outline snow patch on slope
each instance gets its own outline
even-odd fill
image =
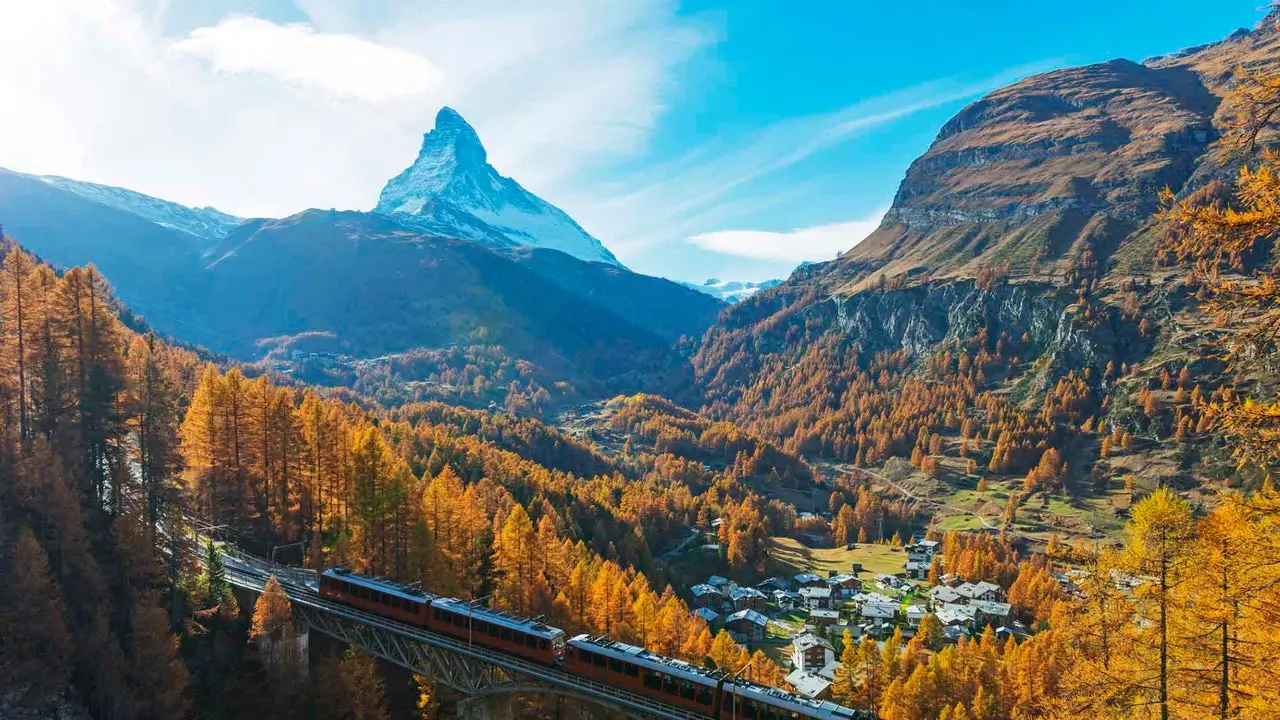
[[[204,239],[219,240],[241,223],[243,219],[217,210],[211,207],[193,208],[149,196],[130,190],[56,176],[32,176],[43,182],[100,204],[137,215],[160,225],[185,232]]]

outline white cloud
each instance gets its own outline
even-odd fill
[[[311,26],[300,23],[283,25],[252,16],[232,16],[211,27],[197,28],[184,39],[171,45],[169,52],[194,56],[207,60],[214,71],[220,73],[258,73],[277,78],[285,83],[375,103],[426,92],[438,86],[442,78],[440,71],[424,58],[411,52],[374,43],[349,34],[316,32]]]
[[[245,216],[281,216],[309,208],[371,209],[383,184],[412,161],[441,104],[456,107],[478,129],[497,168],[555,202],[565,195],[566,179],[586,166],[615,161],[642,152],[662,110],[672,74],[712,37],[691,20],[676,17],[674,1],[618,0],[609,3],[545,0],[534,7],[522,1],[475,0],[465,3],[424,3],[413,0],[301,0],[297,4],[308,23],[274,23],[265,0],[257,17],[242,15],[184,23],[186,4],[161,0],[41,0],[37,2],[0,2],[0,83],[8,110],[0,115],[0,167],[117,185],[191,205],[207,205]]]
[[[829,260],[860,242],[878,227],[886,209],[880,209],[870,217],[860,220],[834,223],[781,232],[749,230],[728,230],[698,234],[688,239],[691,243],[706,250],[752,259],[794,262]]]

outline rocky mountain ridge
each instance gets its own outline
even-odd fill
[[[1221,369],[1192,346],[1205,331],[1194,294],[1177,271],[1155,266],[1159,193],[1166,186],[1183,197],[1233,176],[1244,158],[1223,154],[1218,141],[1229,129],[1234,110],[1225,102],[1240,66],[1280,75],[1280,35],[1271,16],[1256,28],[1208,45],[1141,63],[1120,60],[1040,74],[987,94],[946,122],[929,150],[911,165],[880,228],[837,260],[800,267],[783,283],[731,306],[702,338],[692,356],[696,390],[681,398],[715,417],[742,422],[793,451],[843,459],[911,453],[910,439],[890,434],[873,439],[875,429],[920,412],[920,398],[896,398],[908,386],[925,395],[940,376],[955,390],[956,357],[998,359],[977,379],[969,365],[966,393],[983,403],[1008,403],[996,416],[1020,416],[1022,432],[1043,421],[1039,434],[1073,456],[1072,467],[1095,468],[1095,487],[1106,489],[1118,474],[1139,469],[1160,483],[1195,483],[1188,471],[1201,452],[1214,463],[1210,444],[1172,446],[1165,442],[1188,412],[1162,376],[1188,371],[1190,385],[1217,386]],[[1122,461],[1110,459],[1094,433],[1123,432],[1152,438],[1148,448]],[[942,413],[931,420],[954,443],[961,420],[991,418],[990,406]],[[973,473],[946,451],[940,457],[952,466],[950,492],[962,490]],[[875,409],[868,384],[888,390]],[[1158,402],[1142,392],[1166,389]],[[1004,463],[985,453],[978,462]],[[1107,502],[1101,490],[1087,502]]]
[[[1128,267],[1150,248],[1150,225],[1162,187],[1183,195],[1230,172],[1212,150],[1231,112],[1221,103],[1232,82],[1232,67],[1273,67],[1280,62],[1280,35],[1267,20],[1255,30],[1238,32],[1219,42],[1139,63],[1123,59],[1040,74],[995,91],[964,108],[942,127],[930,149],[911,165],[880,228],[827,268],[838,282],[874,271],[892,276],[920,270],[936,276],[973,277],[980,268],[1008,263],[1015,273],[1061,272],[1087,249],[1100,258]]]

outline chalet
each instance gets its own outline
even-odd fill
[[[983,581],[976,583],[964,583],[956,587],[955,590],[961,596],[971,601],[977,600],[990,601],[998,601],[1002,599],[1003,592],[999,586],[988,582]]]
[[[792,640],[792,646],[790,656],[792,664],[798,670],[815,673],[836,658],[834,650],[830,642],[815,633],[806,631],[795,636]]]
[[[770,577],[756,585],[756,588],[767,594],[769,594],[777,590],[787,590],[791,587],[784,578],[776,577]]]
[[[869,603],[886,604],[898,605],[898,601],[883,594],[871,592],[873,593],[858,593],[850,599],[860,608]]]
[[[807,587],[823,586],[827,585],[825,579],[816,574],[807,572],[803,572],[794,576],[792,580],[792,585],[794,589],[799,589]]]
[[[699,607],[693,613],[704,620],[713,632],[717,629],[721,615],[709,607]]]
[[[907,623],[909,627],[918,627],[922,619],[928,612],[924,606],[916,605],[907,606],[906,613]]]
[[[908,560],[905,567],[906,573],[908,577],[918,580],[926,580],[931,566],[931,562],[927,562]]]
[[[896,602],[890,603],[868,602],[862,606],[860,611],[863,619],[874,621],[879,624],[891,623],[896,619],[899,608],[899,606]]]
[[[718,575],[713,575],[708,578],[707,584],[724,592],[729,588],[736,586],[736,583],[729,579]]]
[[[875,576],[876,585],[882,589],[897,589],[902,585],[902,581],[895,576],[881,573]]]
[[[954,588],[942,585],[933,588],[929,593],[930,599],[934,605],[949,604],[960,604],[967,603],[968,599],[962,595]]]
[[[817,674],[797,669],[787,675],[786,682],[794,688],[796,693],[812,700],[828,700],[831,695],[830,689],[833,684],[831,680]]]
[[[832,577],[828,578],[828,585],[832,590],[834,595],[842,599],[847,599],[862,590],[862,582],[855,575],[849,574],[839,574]]]
[[[724,594],[717,588],[708,584],[698,584],[689,589],[693,597],[693,602],[696,607],[704,607],[717,608],[721,606],[725,599]]]
[[[971,627],[975,620],[976,611],[971,605],[949,604],[945,604],[935,607],[934,613],[944,627],[949,626],[958,626]]]
[[[799,593],[792,592],[785,590],[775,590],[772,594],[773,601],[778,608],[790,610],[798,608],[801,604]]]
[[[739,642],[757,641],[763,639],[767,627],[768,619],[758,611],[748,609],[736,612],[728,616],[724,622],[724,626],[735,640]]]
[[[1007,624],[1011,618],[1011,607],[1008,603],[982,600],[975,600],[969,604],[975,613],[975,621],[979,624],[990,624],[996,626],[1001,626]]]
[[[728,591],[728,597],[735,610],[750,609],[760,611],[765,611],[768,597],[758,589],[749,587],[734,587]]]
[[[832,591],[830,587],[824,586],[809,586],[807,587],[802,587],[798,592],[805,608],[811,611],[818,609],[831,609],[832,603]]]
[[[909,561],[923,562],[927,565],[931,563],[933,558],[939,549],[939,545],[938,541],[922,539],[912,543],[906,547],[907,556]]]
[[[838,610],[830,609],[815,609],[810,611],[809,616],[809,623],[815,626],[832,626],[838,624],[840,614]]]

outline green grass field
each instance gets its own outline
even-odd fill
[[[787,576],[806,571],[825,576],[833,570],[839,573],[851,572],[853,563],[861,563],[864,569],[860,576],[865,579],[879,573],[895,574],[904,571],[907,555],[902,548],[883,545],[861,544],[850,550],[843,547],[833,548],[809,548],[793,538],[775,537],[770,540],[775,574]]]

